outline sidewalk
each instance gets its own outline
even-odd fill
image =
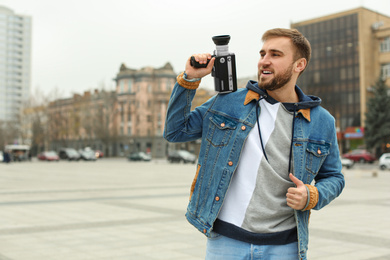
[[[0,164],[0,260],[91,260],[112,259],[117,260],[130,259],[135,260],[180,259],[191,260],[204,259],[206,239],[186,221],[184,216],[188,200],[189,190],[195,171],[195,165],[169,164],[163,161],[146,163],[129,162],[124,159],[104,159],[96,162],[68,162],[62,161],[58,163],[35,162],[16,163],[8,165]],[[390,171],[375,170],[378,176],[373,178],[372,169],[361,170],[357,168],[344,171],[346,178],[346,188],[339,198],[321,211],[312,211],[310,228],[309,259],[329,260],[390,259]]]

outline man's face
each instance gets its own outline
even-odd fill
[[[276,90],[284,86],[290,82],[293,74],[294,54],[294,49],[290,39],[286,37],[276,37],[266,40],[260,52],[260,59],[258,63],[258,84],[260,88],[272,91]]]

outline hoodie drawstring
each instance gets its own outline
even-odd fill
[[[293,173],[291,172],[292,156],[293,144],[294,136],[295,120],[296,114],[296,110],[297,104],[294,104],[293,117],[292,127],[291,142],[290,147],[289,162],[288,173]]]
[[[264,156],[268,163],[268,158],[265,149],[264,144],[262,138],[260,127],[259,117],[260,103],[261,100],[267,98],[267,96],[266,95],[262,95],[257,101],[256,105],[256,109],[257,123],[260,140],[261,147],[263,151]],[[292,127],[292,131],[290,147],[289,160],[288,173],[293,173],[291,172],[292,164],[292,154],[293,146],[294,134],[295,122],[296,112],[296,108],[298,104],[294,104],[293,117]]]
[[[261,100],[267,97],[267,96],[263,95],[265,96],[261,96],[257,101],[256,105],[256,109],[257,123],[258,129],[260,140],[261,147],[263,151],[264,156],[268,163],[268,158],[266,153],[265,150],[262,138],[260,127],[259,117],[260,103]]]

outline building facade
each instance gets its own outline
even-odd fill
[[[171,65],[168,63],[160,68],[147,67],[139,69],[131,69],[122,64],[115,78],[116,86],[115,91],[96,90],[92,92],[88,91],[81,95],[77,94],[70,98],[60,99],[51,102],[47,108],[46,116],[40,118],[35,112],[30,114],[30,124],[38,126],[44,121],[42,128],[43,136],[47,139],[36,145],[46,144],[44,150],[58,150],[64,147],[70,147],[78,150],[87,147],[103,151],[106,156],[126,156],[134,152],[143,152],[150,153],[153,158],[164,158],[169,150],[184,149],[194,152],[198,152],[199,144],[195,142],[189,143],[169,144],[163,137],[163,133],[168,102],[177,76]],[[193,103],[193,109],[210,98],[212,93],[200,88]],[[39,140],[38,136],[32,138]]]
[[[166,113],[170,95],[175,82],[177,74],[174,71],[171,65],[168,63],[160,68],[147,67],[137,70],[129,68],[122,64],[118,73],[115,79],[116,83],[116,93],[118,97],[117,104],[118,115],[115,122],[118,126],[119,146],[119,150],[121,154],[141,151],[151,153],[153,157],[164,157],[167,150],[167,143],[163,138],[163,133]]]
[[[94,92],[86,91],[83,95],[75,94],[70,98],[58,99],[51,102],[47,105],[44,127],[45,144],[49,144],[43,149],[58,151],[62,148],[70,147],[78,150],[86,147],[90,147],[96,150],[103,150],[106,156],[117,155],[116,146],[118,139],[118,132],[115,118],[118,116],[117,107],[117,96],[115,91],[95,90]],[[37,138],[33,135],[33,139]],[[33,146],[38,144],[33,143]]]
[[[29,99],[31,80],[31,17],[16,14],[10,9],[0,5],[0,121],[9,121],[17,119],[22,111],[23,102]]]
[[[344,149],[350,149],[353,141],[347,139],[361,139],[356,145],[362,144],[365,120],[366,106],[372,87],[381,75],[386,79],[386,84],[390,83],[390,17],[364,8],[358,8],[352,10],[301,22],[291,24],[291,28],[296,28],[306,36],[311,43],[312,51],[312,56],[309,66],[299,79],[298,83],[307,93],[319,96],[323,101],[322,105],[336,118],[336,122],[339,132],[339,139],[344,141]],[[350,129],[357,129],[355,134],[349,133]]]

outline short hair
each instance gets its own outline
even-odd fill
[[[294,47],[296,48],[297,52],[294,57],[296,61],[297,60],[301,58],[305,58],[308,64],[310,60],[311,56],[311,47],[310,43],[298,30],[294,29],[274,28],[276,29],[271,29],[265,32],[262,37],[262,41],[264,42],[268,39],[276,37],[285,37],[290,38],[292,42]]]

